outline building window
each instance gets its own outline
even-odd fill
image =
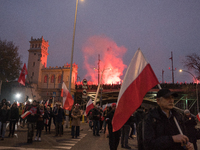
[[[32,44],[32,48],[34,48],[34,44]]]
[[[38,47],[39,49],[41,46],[41,44],[39,44]]]
[[[35,66],[35,62],[33,62],[33,68]]]
[[[58,83],[61,83],[62,76],[60,74],[58,77]]]
[[[53,74],[51,77],[51,83],[54,83],[55,76]]]
[[[45,75],[44,78],[44,83],[47,83],[47,75]]]
[[[36,53],[33,54],[36,55]]]
[[[34,72],[32,72],[32,78],[34,76]]]
[[[35,44],[35,48],[37,48],[37,44]]]

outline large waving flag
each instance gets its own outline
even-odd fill
[[[63,97],[63,109],[67,110],[71,110],[74,103],[74,101],[66,86],[64,82],[63,82],[62,86],[61,97]]]
[[[130,63],[125,75],[119,94],[118,98],[117,105],[112,122],[113,127],[113,131],[116,131],[120,129],[141,104],[143,100],[143,98],[150,89],[155,86],[159,83],[157,78],[154,73],[150,65],[145,59],[140,49],[138,49],[135,54]]]
[[[94,105],[92,99],[90,99],[87,104],[86,107],[86,115],[88,115],[88,113],[93,107],[94,109]]]
[[[25,62],[24,65],[20,74],[18,81],[19,83],[25,86],[25,75],[29,74],[28,73]]]

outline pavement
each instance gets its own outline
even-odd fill
[[[109,142],[106,134],[102,133],[100,133],[100,137],[94,136],[93,137],[93,133],[89,128],[89,127],[88,123],[82,123],[81,121],[81,127],[80,136],[76,139],[72,138],[71,135],[71,128],[64,128],[64,133],[62,137],[56,137],[55,134],[55,128],[53,124],[52,125],[51,130],[51,134],[45,132],[45,130],[42,131],[41,142],[37,141],[33,141],[33,143],[31,144],[27,143],[27,130],[26,126],[25,128],[18,127],[15,133],[15,136],[13,137],[8,138],[8,134],[9,132],[7,129],[6,133],[5,138],[2,142],[0,139],[0,149],[7,150],[64,150],[68,149],[75,150],[86,150],[90,149],[101,150],[109,150]],[[136,138],[132,139],[129,139],[129,145],[131,148],[131,150],[137,150],[137,142]],[[119,143],[118,150],[123,150],[125,149],[121,147]],[[200,149],[200,140],[199,141],[198,139],[197,144]],[[200,128],[200,123],[198,123],[197,127]]]

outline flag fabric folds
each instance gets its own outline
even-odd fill
[[[113,127],[113,131],[116,131],[120,129],[141,104],[143,100],[143,98],[149,90],[158,84],[159,84],[159,82],[152,69],[150,65],[145,59],[140,49],[138,49],[135,54],[130,63],[125,75],[119,94],[118,98],[117,105],[114,116],[112,122]]]
[[[49,104],[49,99],[48,99],[45,104],[46,109]]]
[[[28,73],[25,62],[19,77],[18,80],[19,83],[25,86],[25,75],[29,74]]]
[[[66,86],[64,82],[63,82],[62,86],[61,97],[63,97],[63,109],[71,111],[69,110],[71,110],[74,103],[74,101]]]
[[[21,118],[24,119],[29,115],[32,113],[29,111],[27,111],[21,115]]]
[[[86,115],[88,115],[88,113],[93,107],[94,109],[94,105],[92,99],[90,99],[87,104],[86,107]]]
[[[200,120],[200,114],[199,112],[196,116],[198,120],[199,122]]]

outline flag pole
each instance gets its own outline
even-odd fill
[[[101,78],[99,83],[98,86],[97,90],[94,101],[94,105],[96,105],[96,102],[99,91],[102,79],[103,75],[103,73],[105,69],[104,69],[101,74]]]

